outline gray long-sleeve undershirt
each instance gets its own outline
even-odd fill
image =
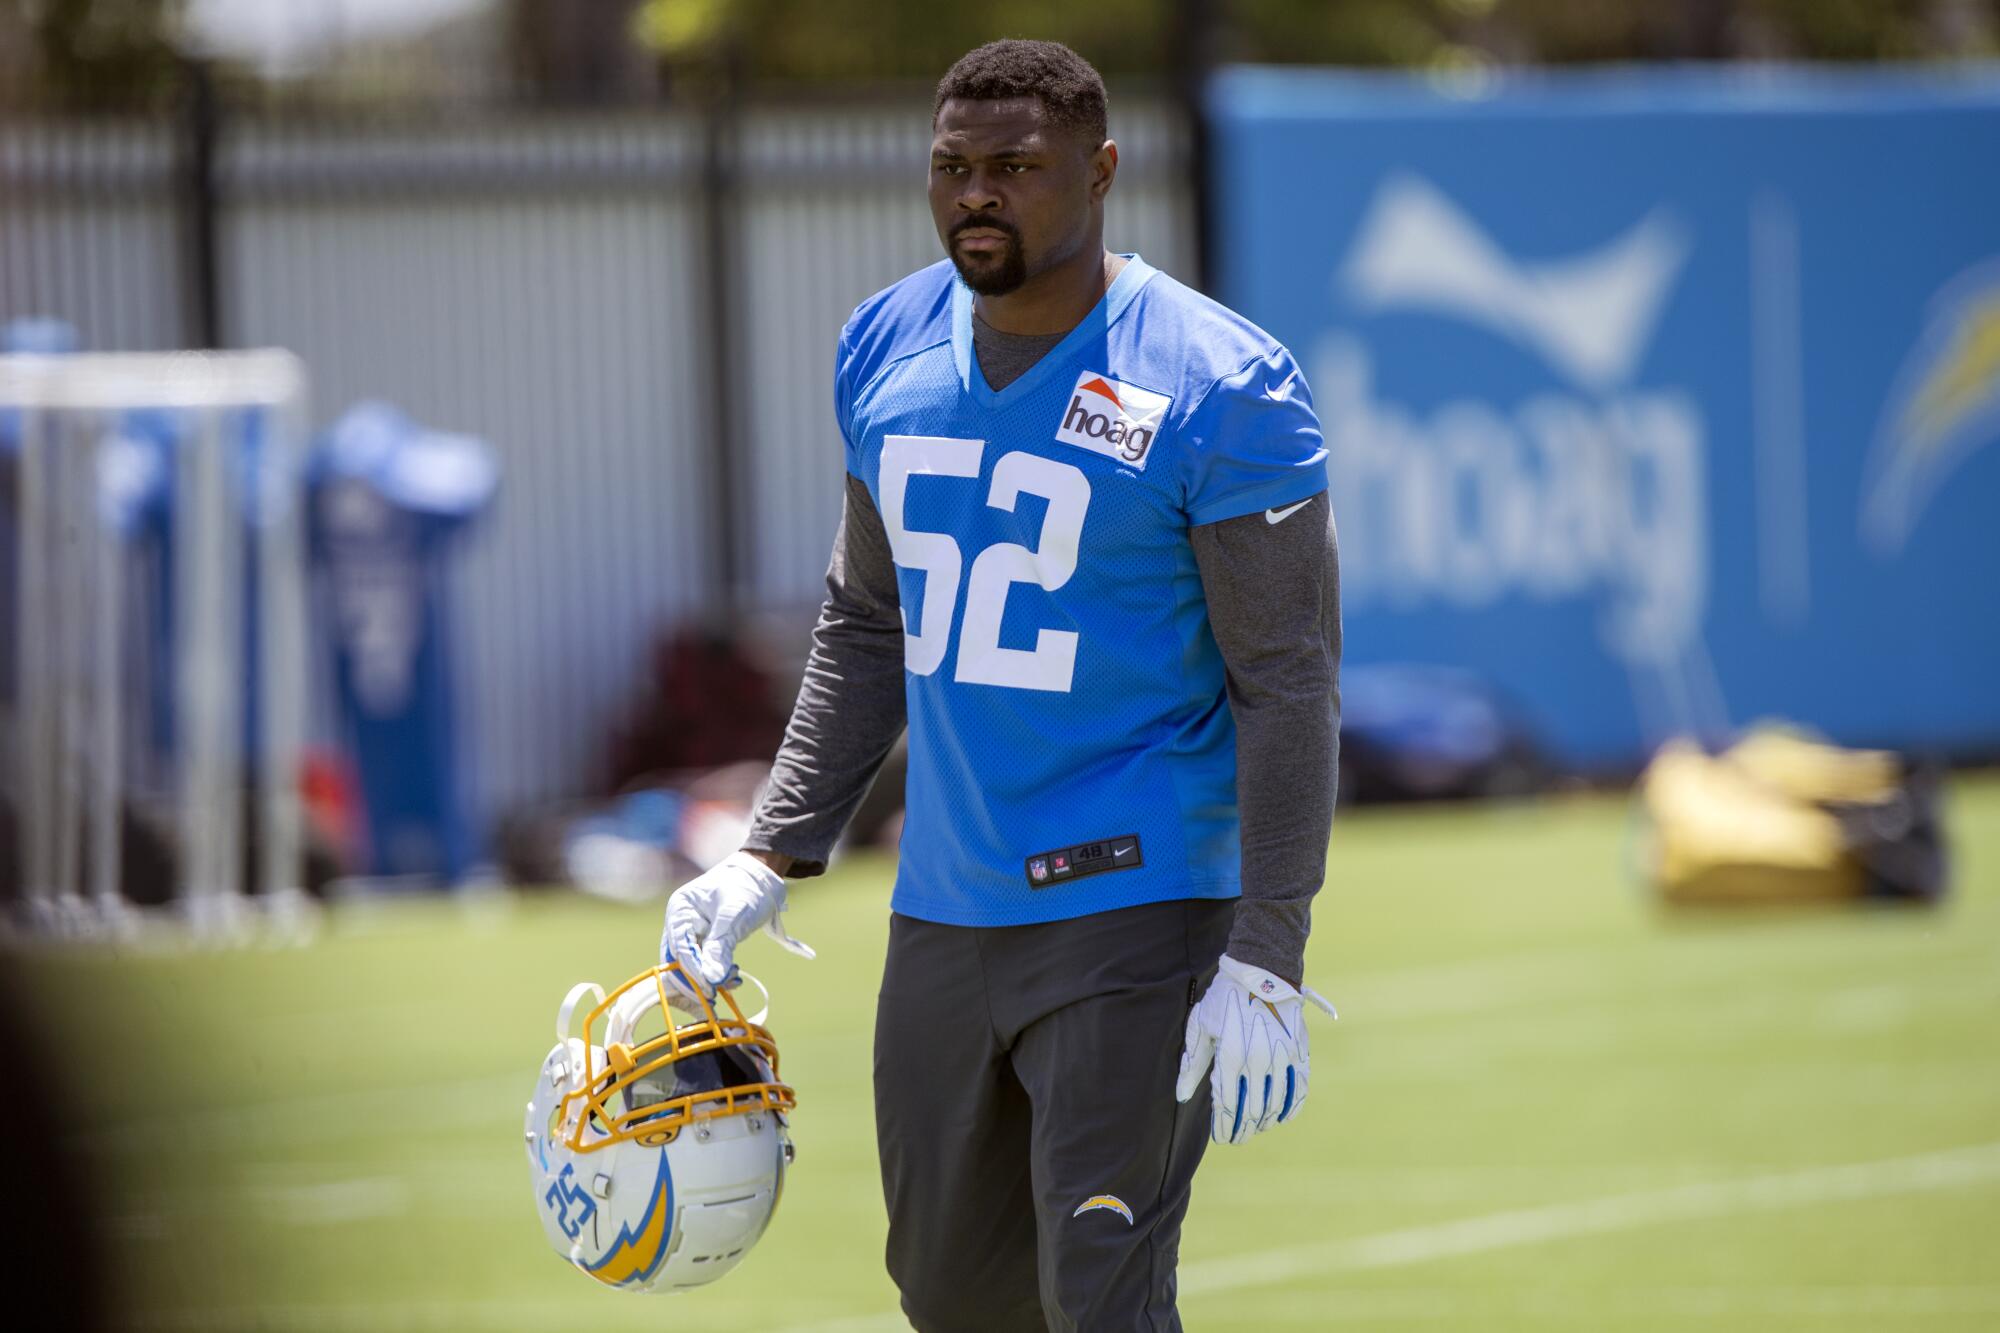
[[[1229,704],[1235,722],[1242,889],[1228,953],[1297,983],[1302,977],[1311,902],[1323,881],[1337,785],[1341,635],[1337,543],[1329,495],[1324,491],[1274,525],[1260,512],[1189,529],[1212,629],[1226,667]]]
[[[848,473],[843,516],[835,536],[826,581],[828,593],[822,607],[796,702],[767,786],[755,810],[745,848],[790,856],[789,876],[807,877],[823,873],[831,850],[905,726],[904,635],[893,558],[882,520],[863,482]]]
[[[1228,948],[1230,956],[1296,982],[1302,978],[1312,899],[1322,885],[1337,784],[1340,634],[1337,543],[1329,499],[1324,491],[1274,524],[1261,512],[1189,529],[1214,636],[1226,667],[1229,704],[1236,724],[1242,891]],[[893,559],[882,520],[864,484],[850,474],[827,577],[828,591],[792,718],[745,846],[790,856],[794,878],[820,874],[835,843],[906,723],[901,619]],[[1035,362],[1061,335],[1001,335],[975,324],[981,366],[990,386],[1002,388]]]

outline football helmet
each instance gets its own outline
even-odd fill
[[[735,1267],[764,1232],[776,1208],[793,1151],[786,1129],[796,1095],[779,1079],[777,1045],[763,1023],[769,1007],[747,1016],[730,989],[707,997],[670,962],[645,971],[607,994],[593,982],[573,986],[558,1009],[557,1044],[545,1058],[526,1110],[525,1138],[535,1205],[549,1242],[564,1259],[601,1284],[629,1291],[667,1293],[710,1283]],[[596,998],[578,1033],[571,1030],[578,1006],[587,995]]]

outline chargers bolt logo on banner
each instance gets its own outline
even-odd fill
[[[1898,373],[1868,463],[1861,514],[1861,534],[1879,556],[1900,553],[1924,509],[1948,476],[1973,452],[2000,437],[2000,258],[1993,258],[1957,275],[1931,300],[1926,327]]]
[[[1058,441],[1096,452],[1138,470],[1144,469],[1151,446],[1171,401],[1171,397],[1114,381],[1103,375],[1086,371],[1079,376],[1055,437]]]

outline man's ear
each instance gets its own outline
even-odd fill
[[[1091,196],[1094,201],[1101,201],[1109,191],[1116,174],[1118,163],[1118,150],[1115,141],[1107,139],[1092,155],[1092,171]]]

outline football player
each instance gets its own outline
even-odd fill
[[[1339,632],[1337,561],[1322,439],[1305,382],[1288,349],[1238,315],[1103,241],[1103,210],[1120,162],[1098,73],[1067,46],[1011,39],[974,49],[936,89],[928,198],[946,257],[860,304],[837,341],[834,406],[845,444],[845,504],[811,656],[781,751],[743,851],[672,895],[662,951],[726,985],[737,945],[759,927],[802,952],[780,924],[786,879],[816,875],[894,741],[908,727],[906,816],[876,1032],[876,1113],[889,1226],[888,1266],[917,1330],[1177,1329],[1174,1265],[1192,1177],[1208,1140],[1232,1144],[1297,1117],[1308,1093],[1303,964],[1311,900],[1321,885],[1336,788]]]

